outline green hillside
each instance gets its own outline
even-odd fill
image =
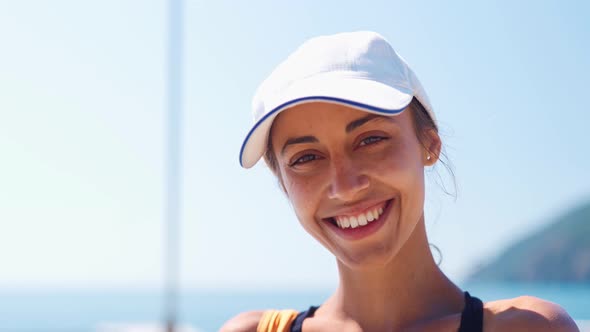
[[[471,281],[537,281],[550,282],[554,281],[567,282],[590,282],[590,202],[584,205],[572,210],[553,221],[548,226],[511,246],[490,263],[480,267],[467,279]]]

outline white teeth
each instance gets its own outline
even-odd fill
[[[357,216],[341,216],[335,217],[336,222],[338,226],[343,229],[349,228],[356,228],[360,226],[364,226],[373,221],[378,220],[381,215],[382,215],[384,211],[382,207],[375,209],[362,213]]]
[[[342,227],[342,228],[346,228],[350,227],[349,218],[345,217],[342,217],[341,221]]]
[[[351,220],[352,217],[341,216],[336,218],[338,224],[340,228],[344,228],[343,229],[352,227]]]
[[[350,218],[349,216],[350,226],[351,228],[355,228],[359,226],[359,224],[357,218],[353,216],[351,216]]]
[[[358,218],[358,222],[360,226],[363,226],[367,224],[367,218],[365,214],[361,214]]]

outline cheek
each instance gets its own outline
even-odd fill
[[[424,183],[424,168],[418,147],[411,144],[407,146],[398,146],[383,154],[369,166],[374,171],[373,176],[377,182],[382,183],[396,191],[400,195],[401,201],[401,213],[405,216],[404,220],[417,220],[422,214],[425,194]]]
[[[319,200],[318,196],[320,191],[317,187],[317,183],[308,179],[288,176],[285,180],[285,187],[289,199],[294,209],[297,216],[302,224],[306,220],[313,218],[316,207],[314,202],[318,202]]]
[[[368,161],[369,165],[365,165],[372,171],[374,176],[387,183],[395,184],[395,186],[405,190],[412,189],[417,189],[423,186],[423,173],[424,169],[420,155],[415,151],[420,151],[413,144],[405,145],[400,144],[392,147]]]

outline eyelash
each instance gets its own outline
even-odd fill
[[[288,165],[291,167],[307,163],[321,158],[318,155],[314,154],[305,154],[292,162]],[[378,136],[369,136],[363,139],[362,139],[358,146],[365,146],[378,143],[382,141],[383,140],[387,139],[386,137]]]
[[[368,136],[360,141],[359,146],[364,146],[374,144],[386,139],[386,137],[378,136]],[[366,143],[367,141],[371,141],[367,143]],[[364,143],[366,144],[363,144]]]
[[[298,158],[289,164],[290,168],[291,167],[303,164],[319,159],[319,156],[314,154],[306,154]]]

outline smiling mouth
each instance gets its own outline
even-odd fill
[[[360,228],[380,219],[384,212],[384,210],[388,207],[392,200],[388,200],[365,211],[356,215],[343,215],[327,218],[326,220],[341,229],[353,229]]]

